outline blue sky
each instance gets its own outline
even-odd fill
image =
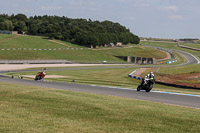
[[[120,23],[128,28],[135,34],[141,37],[146,37],[169,38],[200,38],[200,30],[199,26],[200,22],[200,0],[1,0],[0,9],[0,14],[5,13],[10,15],[15,14],[22,13],[28,16],[41,15],[52,15],[65,16],[71,18],[83,18],[102,21],[107,20]]]

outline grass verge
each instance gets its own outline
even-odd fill
[[[59,90],[28,86],[3,83],[0,82],[0,106],[1,104],[0,113],[0,132],[7,133],[35,132],[40,133],[58,133],[62,132],[79,133],[97,132],[99,133],[103,132],[118,133],[124,132],[145,133],[147,132],[151,133],[166,133],[170,132],[177,133],[185,133],[189,132],[198,133],[200,129],[200,123],[199,116],[200,110],[196,109],[182,107],[162,104],[129,99],[117,97],[90,94]]]
[[[0,41],[11,38],[15,35],[9,34],[0,34]]]
[[[161,68],[159,72],[159,73],[172,74],[181,74],[192,73],[190,74],[196,73],[200,73],[200,68],[199,70],[200,64],[196,64],[194,65],[181,66],[173,67]]]

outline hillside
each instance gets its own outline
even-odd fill
[[[32,17],[32,16],[28,18],[26,15],[22,14],[12,15],[10,16],[6,14],[0,14],[0,30],[14,31],[18,31],[20,33],[25,33],[31,35],[41,35],[46,36],[52,39],[57,39],[75,43],[81,45],[85,46],[89,46],[89,48],[92,44],[94,47],[112,43],[122,42],[124,44],[132,43],[137,44],[139,43],[139,37],[130,32],[131,31],[124,26],[123,26],[118,23],[115,23],[107,20],[102,22],[95,20],[97,21],[92,21],[91,19],[87,20],[88,19],[73,19],[65,17],[53,16],[36,16]]]
[[[143,48],[145,47],[135,45],[124,48],[109,48],[107,49],[103,48],[99,48],[94,50],[92,49],[88,49],[88,48],[63,41],[57,40],[51,40],[47,38],[38,36],[8,35],[1,35],[0,33],[0,59],[2,60],[21,59],[19,60],[26,59],[28,60],[35,59],[39,60],[44,59],[63,59],[72,61],[76,62],[93,63],[102,63],[105,59],[109,63],[126,63],[126,62],[116,57],[117,56],[137,56],[148,57],[157,58],[155,59],[163,58],[166,56],[163,52],[150,48]],[[150,52],[151,50],[151,54],[147,54]]]

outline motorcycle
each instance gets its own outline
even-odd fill
[[[38,81],[37,80],[43,81],[45,76],[45,73],[43,72],[38,72],[37,75],[36,75],[34,80]]]
[[[138,85],[137,90],[137,91],[144,90],[147,92],[150,92],[152,90],[153,86],[154,82],[155,84],[154,79],[145,79],[143,84]]]

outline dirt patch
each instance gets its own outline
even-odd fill
[[[20,37],[22,35],[16,35],[2,40],[0,40],[0,42],[6,41],[16,38]]]
[[[153,48],[159,51],[164,52],[166,54],[165,58],[161,59],[157,59],[156,61],[160,61],[164,60],[171,59],[171,54],[170,53],[163,50],[162,50],[155,48]],[[144,48],[147,47],[151,47],[149,46],[143,46]]]
[[[55,75],[46,75],[45,78],[69,78],[69,76]],[[23,75],[23,77],[34,78],[35,78],[35,75]]]
[[[140,68],[138,69],[137,69],[135,73],[132,75],[139,77],[143,77],[142,73],[151,68]]]
[[[199,87],[200,89],[200,73],[192,73],[190,74],[183,74],[169,75],[163,74],[163,75],[161,74],[156,77],[156,80],[159,81],[167,83],[175,84],[180,85],[182,85],[194,87]]]
[[[158,59],[157,61],[165,60],[170,59],[171,59],[171,57],[170,53],[160,50],[160,51],[165,52],[166,56],[166,57],[162,59]]]
[[[57,40],[48,40],[50,41],[64,46],[70,47],[70,46],[64,43],[56,41]]]

